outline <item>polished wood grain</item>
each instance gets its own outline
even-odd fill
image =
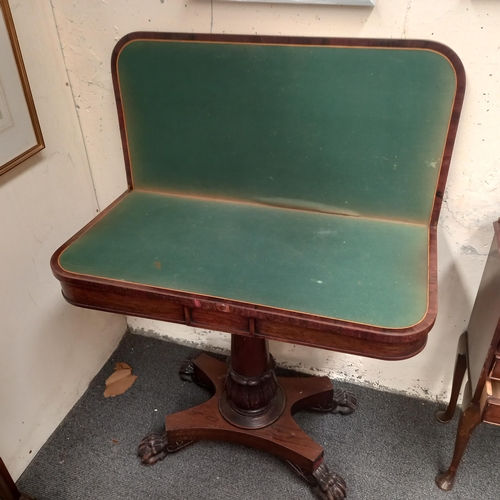
[[[290,464],[295,472],[312,486],[318,498],[334,500],[344,500],[346,492],[345,481],[337,474],[329,471],[324,462],[324,450],[300,428],[292,417],[297,411],[308,410],[348,414],[355,410],[356,401],[353,395],[345,391],[334,390],[328,377],[275,378],[277,386],[284,395],[283,405],[274,419],[261,426],[251,427],[229,420],[223,409],[222,403],[227,392],[232,368],[228,372],[227,364],[203,353],[194,360],[183,365],[180,372],[183,380],[190,380],[210,390],[214,394],[208,401],[198,406],[166,417],[165,432],[161,434],[148,434],[139,445],[138,453],[143,463],[150,465],[201,440],[228,441],[259,449],[275,455]],[[244,354],[243,345],[238,345],[238,336],[233,336],[232,359],[236,358],[235,366],[239,370],[257,374],[256,366],[260,366],[263,371],[258,375],[244,376],[238,375],[242,382],[253,386],[268,378],[269,368],[274,373],[274,364],[269,354],[266,340],[246,338],[247,348],[254,356],[255,364]],[[258,410],[259,405],[268,405],[268,398],[249,398],[240,410]]]
[[[331,399],[334,390],[328,377],[316,378],[278,378],[279,382],[288,397],[283,415],[277,422],[262,429],[250,430],[236,427],[225,420],[218,411],[219,398],[224,390],[227,368],[225,364],[207,355],[202,355],[195,360],[196,367],[209,376],[214,385],[215,394],[209,401],[197,407],[166,417],[166,429],[169,442],[194,442],[201,439],[229,441],[256,448],[269,452],[298,465],[311,473],[322,463],[324,453],[323,448],[302,431],[292,416],[299,408],[304,409],[309,404],[314,406],[318,399],[322,401]]]

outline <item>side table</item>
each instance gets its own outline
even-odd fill
[[[467,330],[459,339],[458,349],[453,380],[451,398],[447,409],[436,414],[437,421],[447,423],[452,419],[463,380],[467,371],[468,379],[463,396],[462,411],[458,427],[453,458],[447,471],[436,476],[436,483],[443,490],[448,491],[452,489],[456,472],[473,431],[481,421],[500,426],[500,249],[500,219],[494,223],[494,236],[472,312]]]

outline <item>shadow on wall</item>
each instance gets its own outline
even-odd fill
[[[446,391],[450,391],[453,372],[453,365],[441,362],[443,359],[450,360],[450,351],[454,354],[451,362],[455,363],[455,355],[460,335],[467,330],[472,309],[488,253],[490,239],[493,232],[493,219],[477,227],[476,231],[468,237],[468,241],[480,241],[489,240],[483,252],[477,250],[477,246],[467,245],[461,245],[459,254],[453,252],[443,234],[439,239],[439,258],[445,267],[440,269],[438,288],[438,316],[433,330],[439,333],[439,337],[435,339],[436,345],[428,359],[429,367],[434,366],[436,390],[442,384]],[[461,268],[471,269],[470,261],[465,265],[458,266],[460,262],[464,263],[472,259],[476,261],[475,277],[477,278],[472,287],[467,282]]]
[[[426,366],[435,373],[434,383],[434,390],[431,386],[431,392],[446,392],[450,390],[456,351],[459,337],[467,328],[477,289],[477,285],[467,293],[466,281],[458,265],[457,258],[471,258],[462,252],[461,257],[454,253],[447,241],[445,235],[441,235],[439,242],[439,262],[441,262],[438,285],[438,313],[435,325],[429,336],[430,343],[435,344],[434,348],[429,350],[426,360]],[[485,262],[480,265],[479,275],[480,277]],[[439,332],[439,337],[433,338],[432,332]],[[479,228],[478,233],[484,230]]]

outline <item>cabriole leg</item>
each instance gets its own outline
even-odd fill
[[[446,410],[440,410],[435,415],[437,420],[442,423],[448,423],[453,417],[455,411],[458,398],[462,384],[467,368],[467,334],[463,333],[460,338],[458,344],[457,355],[454,372],[450,401]]]
[[[474,430],[482,420],[479,406],[476,404],[470,404],[467,396],[470,392],[467,387],[465,392],[467,399],[464,403],[464,410],[460,418],[458,426],[454,452],[451,463],[447,471],[441,474],[436,477],[436,483],[439,488],[445,491],[450,491],[453,487],[456,473],[470,438]]]

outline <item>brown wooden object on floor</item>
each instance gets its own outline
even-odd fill
[[[0,457],[0,500],[34,500],[33,498],[22,495],[19,491],[15,483],[7,469],[2,459]]]
[[[232,441],[265,450],[288,462],[321,499],[342,500],[347,493],[343,478],[329,471],[323,460],[323,449],[297,427],[292,415],[303,408],[348,415],[356,408],[356,399],[351,393],[333,388],[328,378],[279,378],[267,345],[269,339],[387,360],[401,360],[422,351],[437,314],[437,225],[465,90],[465,73],[459,58],[450,48],[433,41],[165,33],[140,32],[124,36],[112,54],[112,73],[129,190],[54,253],[51,263],[66,300],[74,305],[231,333],[231,355],[227,365],[204,355],[182,366],[180,376],[213,390],[214,396],[203,405],[166,417],[166,432],[145,437],[138,450],[143,462],[149,465],[201,439]]]
[[[459,421],[454,452],[449,469],[436,477],[436,483],[442,489],[446,491],[452,490],[456,473],[473,431],[482,422],[500,425],[500,249],[500,219],[494,225],[494,236],[472,312],[467,331],[460,337],[454,373],[451,397],[447,409],[437,413],[436,417],[439,422],[446,423],[452,419],[457,405],[457,401],[465,374],[468,373],[468,381],[465,387],[462,405],[462,412]]]
[[[329,377],[275,377],[274,362],[268,351],[267,341],[262,339],[243,339],[234,335],[229,372],[226,364],[204,354],[182,366],[181,375],[185,380],[189,377],[195,382],[212,390],[212,398],[201,405],[166,417],[166,430],[162,435],[154,434],[147,435],[140,444],[138,453],[144,464],[152,464],[181,449],[200,440],[216,440],[237,443],[269,452],[288,462],[296,472],[313,486],[320,498],[341,499],[345,497],[345,483],[341,477],[329,471],[323,461],[323,448],[302,431],[291,415],[305,409],[347,414],[353,412],[357,403],[354,395],[345,391],[334,391]],[[243,352],[253,352],[253,358],[244,357]],[[260,366],[261,372],[255,370]]]

